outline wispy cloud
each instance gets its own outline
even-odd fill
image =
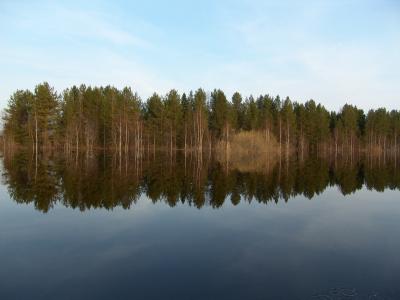
[[[131,85],[144,97],[155,91],[166,92],[170,87],[185,90],[194,89],[200,86],[208,90],[221,87],[230,94],[237,90],[247,95],[256,95],[265,93],[287,95],[295,100],[304,101],[313,98],[324,103],[328,108],[337,109],[348,100],[364,108],[383,106],[397,108],[400,91],[400,76],[397,71],[400,67],[400,12],[398,4],[392,0],[374,1],[348,0],[328,1],[218,1],[204,0],[200,5],[177,1],[148,3],[144,2],[131,3],[118,0],[112,3],[100,0],[91,3],[74,1],[61,3],[43,0],[33,2],[5,1],[0,3],[0,33],[2,37],[0,51],[0,106],[4,107],[8,96],[17,88],[32,88],[34,84],[46,80],[55,85],[60,90],[72,84],[96,84]]]
[[[113,23],[107,15],[86,11],[73,10],[64,8],[58,10],[54,16],[54,18],[63,20],[59,27],[63,27],[65,28],[58,28],[73,38],[77,36],[83,37],[89,39],[97,39],[120,45],[129,45],[139,47],[150,47],[151,43],[138,35],[134,34],[130,31],[121,28],[117,25]],[[69,24],[65,27],[64,24]]]
[[[68,38],[73,39],[80,38],[84,38],[92,41],[97,39],[101,42],[122,45],[127,45],[141,47],[147,47],[152,46],[150,42],[139,35],[131,28],[125,28],[113,17],[105,12],[98,12],[94,10],[88,10],[68,7],[54,3],[41,10],[23,10],[19,12],[19,16],[8,21],[15,24],[15,27],[27,32],[31,32],[40,37],[48,37],[52,39],[63,38]]]
[[[141,61],[140,56],[142,52],[151,52],[154,48],[151,42],[135,32],[145,29],[154,30],[154,26],[146,26],[141,20],[140,27],[133,29],[135,22],[124,26],[118,19],[104,11],[99,12],[95,10],[75,9],[62,5],[50,3],[45,9],[25,6],[19,7],[16,15],[5,17],[1,23],[6,24],[15,32],[6,34],[4,41],[6,46],[0,48],[0,65],[3,70],[0,76],[3,86],[0,96],[0,106],[4,107],[10,94],[17,88],[33,88],[34,84],[47,80],[60,91],[70,85],[84,83],[90,85],[104,85],[111,84],[121,87],[125,85],[133,86],[143,95],[149,95],[156,89],[165,90],[167,80],[162,80],[155,70]]]
[[[400,76],[396,71],[400,66],[400,60],[396,53],[400,52],[400,35],[389,35],[385,32],[378,34],[372,32],[368,35],[355,33],[349,38],[348,33],[339,34],[331,31],[332,24],[326,24],[332,20],[331,11],[353,9],[339,2],[337,7],[313,3],[296,8],[296,14],[287,13],[287,6],[283,12],[278,9],[271,15],[265,16],[258,11],[239,22],[235,19],[231,20],[230,27],[237,43],[243,50],[242,61],[234,61],[220,65],[221,73],[238,74],[231,84],[249,88],[255,93],[259,92],[280,93],[302,101],[313,98],[323,102],[331,109],[337,109],[346,102],[351,102],[365,108],[384,105],[390,108],[396,108],[398,104],[397,96],[400,92],[400,86],[395,82],[400,82]],[[393,30],[393,18],[386,11],[381,14],[384,18],[379,26]],[[345,18],[335,22],[349,22]],[[382,98],[385,102],[377,101],[376,97]],[[358,25],[359,20],[355,19],[353,23]],[[352,28],[347,29],[350,33]]]

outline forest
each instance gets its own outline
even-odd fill
[[[112,86],[94,87],[84,85],[74,86],[59,93],[46,82],[36,85],[34,91],[18,90],[11,96],[2,116],[3,127],[1,138],[4,149],[30,149],[37,153],[52,149],[60,150],[66,153],[91,152],[101,149],[110,150],[120,155],[131,153],[138,154],[162,150],[170,152],[183,151],[199,152],[217,150],[230,153],[238,149],[264,151],[272,151],[281,154],[313,152],[335,154],[362,152],[377,153],[397,153],[399,149],[398,140],[400,132],[400,112],[396,110],[389,111],[384,108],[372,109],[366,112],[350,104],[346,104],[337,112],[327,110],[323,105],[312,100],[302,103],[296,102],[287,97],[265,95],[244,97],[236,91],[230,100],[222,90],[218,89],[208,92],[202,89],[180,94],[174,88],[164,95],[154,94],[144,101],[129,87],[118,89]]]

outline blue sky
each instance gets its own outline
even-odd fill
[[[17,89],[32,89],[39,82],[47,81],[59,91],[74,84],[130,86],[145,98],[155,91],[163,93],[174,87],[181,92],[201,87],[209,91],[220,87],[230,96],[237,90],[244,95],[277,94],[302,102],[312,98],[335,110],[348,101],[365,109],[379,107],[400,108],[400,0],[355,1],[350,0],[314,1],[222,1],[215,0],[187,1],[34,1],[0,0],[0,108],[4,108],[11,93]]]

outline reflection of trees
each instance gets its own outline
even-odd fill
[[[397,160],[394,161],[389,159],[384,160],[373,158],[369,158],[365,164],[365,184],[368,189],[374,189],[378,191],[382,191],[386,188],[394,189],[398,189],[400,185],[400,177],[399,166]]]
[[[136,157],[124,157],[120,159],[112,156],[74,157],[67,157],[60,155],[49,155],[41,157],[36,165],[34,158],[26,153],[17,153],[4,159],[4,168],[3,177],[12,198],[19,203],[33,203],[38,210],[46,212],[56,203],[60,202],[67,206],[84,210],[94,208],[103,208],[110,209],[117,207],[130,208],[143,192],[153,202],[163,201],[170,206],[175,206],[179,201],[200,208],[206,204],[216,208],[221,207],[227,199],[235,206],[242,201],[248,202],[255,201],[262,203],[276,202],[280,199],[287,201],[296,194],[311,198],[320,193],[329,185],[336,185],[343,194],[349,194],[362,188],[364,184],[367,188],[382,191],[387,188],[396,189],[400,187],[400,175],[397,169],[398,163],[387,157],[382,159],[367,157],[356,160],[336,160],[321,159],[289,160],[261,163],[258,170],[253,167],[242,170],[238,167],[227,163],[213,161],[209,158],[177,155],[173,159],[161,156],[156,159],[147,157],[140,160]]]
[[[364,180],[364,164],[361,160],[357,162],[348,163],[344,162],[340,162],[336,163],[335,168],[332,173],[333,175],[333,183],[336,184],[344,195],[352,193],[362,188]]]
[[[182,203],[186,202],[199,208],[203,206],[205,202],[205,193],[208,165],[208,161],[204,160],[199,160],[195,157],[179,157],[173,160],[163,157],[159,157],[158,159],[147,162],[144,172],[143,181],[144,190],[148,198],[155,202],[162,200],[171,206],[175,206],[180,200]]]
[[[125,158],[130,167],[125,169],[125,162],[122,162],[123,166],[112,157],[99,156],[91,158],[82,158],[77,162],[70,162],[66,159],[60,163],[58,175],[62,182],[62,197],[64,205],[83,210],[91,208],[105,208],[110,209],[116,206],[121,206],[124,208],[129,208],[132,202],[136,202],[140,191],[140,185],[138,173],[138,163],[128,157]]]
[[[58,178],[56,175],[54,164],[48,160],[40,160],[36,166],[33,159],[26,153],[18,153],[10,159],[4,159],[4,174],[5,183],[8,187],[9,193],[13,199],[19,203],[34,203],[34,206],[39,210],[47,212],[59,198],[59,183]]]

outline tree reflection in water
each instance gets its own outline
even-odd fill
[[[178,154],[173,157],[161,155],[141,158],[133,157],[120,157],[102,154],[67,157],[54,153],[41,156],[37,164],[31,154],[22,152],[3,156],[3,180],[7,187],[11,197],[18,203],[33,203],[36,209],[46,213],[56,204],[61,203],[67,207],[78,208],[82,211],[93,208],[111,209],[115,207],[131,208],[143,194],[154,203],[163,201],[174,207],[179,201],[200,208],[206,205],[216,208],[221,207],[225,201],[231,201],[234,206],[243,201],[247,202],[256,201],[262,203],[286,201],[297,195],[303,195],[310,199],[321,193],[329,186],[337,186],[343,195],[355,192],[364,187],[380,191],[388,188],[397,190],[400,186],[400,176],[397,159],[393,157],[342,157],[337,159],[308,157],[302,160],[293,159],[289,160],[254,159],[244,164],[191,155],[186,156]]]

